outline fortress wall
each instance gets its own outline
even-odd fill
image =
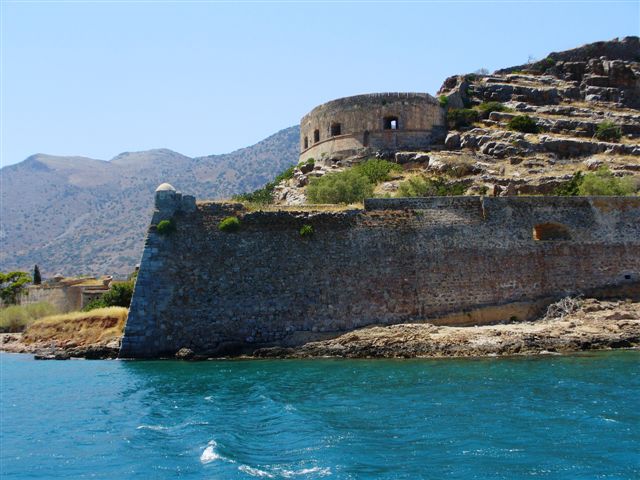
[[[491,305],[521,302],[640,280],[640,198],[514,197],[499,198],[451,197],[447,198],[366,200],[366,211],[326,212],[243,212],[241,206],[200,202],[195,212],[176,213],[177,232],[163,237],[150,228],[122,345],[121,357],[140,357],[172,354],[183,346],[200,353],[221,354],[267,345],[293,345],[317,336],[330,336],[367,325],[422,321],[441,315]],[[571,240],[534,241],[533,227],[550,221],[563,226]],[[241,216],[242,228],[238,233],[221,233],[216,225],[229,214]],[[312,224],[315,234],[310,238],[301,238],[298,231],[303,224]]]

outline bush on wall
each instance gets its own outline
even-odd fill
[[[313,235],[314,231],[313,227],[310,225],[306,224],[301,227],[301,228],[299,232],[300,236],[304,238],[306,237],[310,237]]]
[[[240,227],[240,221],[236,216],[227,217],[220,221],[218,228],[221,231],[229,233],[238,231]]]
[[[167,235],[175,231],[176,228],[173,220],[161,220],[157,225],[156,230],[159,234],[163,235]]]

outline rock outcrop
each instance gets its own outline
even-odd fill
[[[640,344],[640,303],[616,301],[589,300],[575,302],[575,311],[566,312],[560,311],[534,322],[525,322],[475,327],[447,327],[426,323],[368,327],[348,333],[333,339],[309,343],[297,348],[266,348],[255,351],[253,356],[262,357],[309,358],[316,357],[371,358],[454,357],[547,354],[557,354],[590,350],[617,348],[637,348]]]
[[[499,70],[491,74],[472,74],[451,76],[445,80],[437,95],[451,116],[456,110],[469,113],[470,122],[450,121],[449,130],[442,144],[433,146],[429,152],[361,152],[349,158],[331,159],[311,172],[296,171],[293,179],[280,186],[277,202],[283,204],[300,204],[305,202],[305,190],[310,178],[347,168],[363,159],[375,156],[394,161],[403,166],[406,176],[422,173],[429,175],[443,175],[450,182],[466,181],[468,194],[486,193],[490,195],[553,194],[557,188],[571,180],[572,173],[606,167],[617,176],[634,175],[640,185],[640,41],[637,36],[598,42],[563,52],[555,52],[540,61]],[[514,130],[510,123],[515,117],[527,115],[535,126],[530,133]],[[620,138],[598,139],[598,129],[606,123],[615,125],[620,134]],[[466,156],[468,164],[476,167],[448,173],[446,165],[459,156]],[[395,179],[378,187],[377,194],[392,194],[397,190],[399,181]]]

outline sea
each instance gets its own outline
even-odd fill
[[[306,360],[222,360],[198,362],[168,361],[35,361],[31,355],[0,354],[0,479],[530,479],[640,479],[640,351],[610,351],[575,355],[469,359],[355,360],[322,359]]]

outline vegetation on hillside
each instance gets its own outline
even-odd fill
[[[415,197],[438,196],[452,196],[463,195],[466,190],[466,186],[461,183],[451,184],[446,182],[445,178],[439,177],[435,177],[431,178],[424,175],[416,175],[406,179],[398,185],[397,197]]]
[[[12,305],[0,310],[0,333],[13,333],[22,331],[37,320],[41,318],[59,313],[58,309],[54,306],[45,302],[23,305]]]
[[[447,112],[447,121],[450,128],[457,129],[470,126],[479,119],[479,115],[477,110],[468,108],[463,108],[461,109],[449,109]]]
[[[110,290],[98,298],[88,303],[83,309],[83,311],[88,311],[110,307],[122,307],[129,308],[135,284],[135,280],[130,280],[123,282],[114,282],[111,286]]]
[[[507,125],[510,130],[518,131],[524,133],[538,133],[540,130],[536,123],[534,119],[527,115],[519,115],[514,117],[509,120]]]
[[[391,173],[401,171],[402,167],[397,164],[385,160],[375,159],[370,159],[352,168],[341,172],[331,173],[311,180],[306,192],[309,203],[324,204],[322,203],[345,204],[360,202],[365,198],[372,197],[375,185],[389,179]]]
[[[582,195],[589,196],[606,195],[604,196],[619,195],[625,196],[637,194],[640,187],[637,180],[631,176],[617,177],[606,167],[602,167],[595,172],[584,174],[579,171],[574,174],[570,181],[555,190],[555,195],[572,196]]]
[[[18,296],[26,286],[32,280],[30,275],[26,272],[20,271],[5,272],[0,272],[0,299],[6,304],[11,305],[16,304]]]
[[[366,176],[354,169],[350,169],[341,172],[331,173],[325,175],[321,177],[312,179],[306,191],[308,202],[320,204],[327,203],[337,203],[348,204],[363,201],[364,198],[371,197],[373,193],[374,185],[370,182]]]
[[[501,112],[512,111],[500,102],[496,101],[491,101],[487,102],[483,102],[475,108],[480,112],[482,118],[487,118],[491,112]]]
[[[256,204],[261,205],[271,204],[274,200],[273,195],[275,187],[282,181],[292,178],[296,166],[294,165],[288,168],[284,171],[277,175],[273,181],[269,182],[263,187],[252,192],[235,195],[231,198],[236,201]]]
[[[613,122],[609,121],[604,121],[597,125],[595,135],[597,139],[605,141],[619,141],[622,135],[621,128]]]

